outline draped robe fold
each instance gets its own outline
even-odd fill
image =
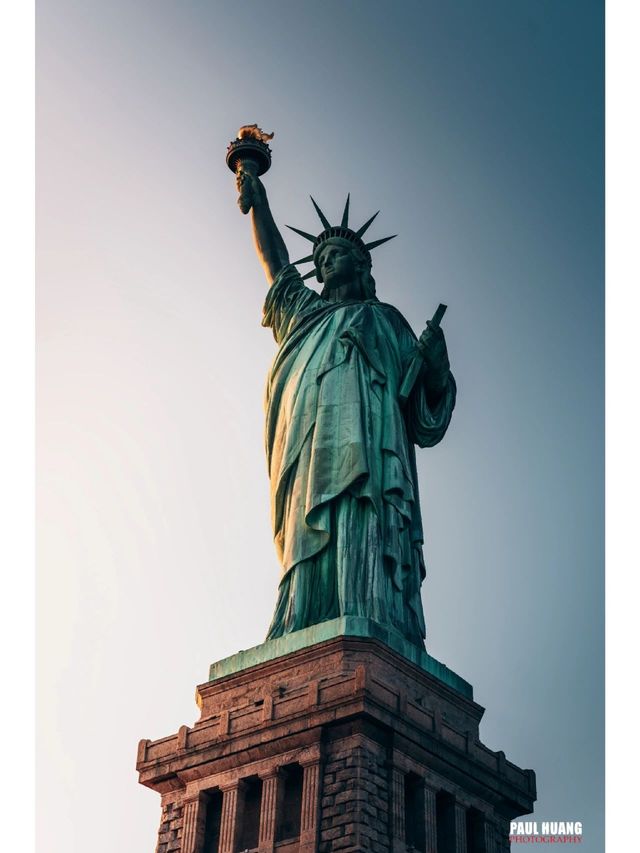
[[[342,615],[365,616],[396,631],[418,646],[424,645],[425,623],[419,588],[425,573],[422,551],[423,535],[419,502],[414,445],[433,446],[444,437],[455,404],[456,388],[452,374],[436,409],[430,412],[421,378],[402,409],[397,396],[407,367],[416,350],[416,337],[398,310],[375,299],[329,302],[305,285],[294,266],[287,266],[278,274],[265,300],[263,325],[271,328],[279,347],[268,378],[265,397],[267,462],[271,486],[271,509],[275,546],[283,571],[269,639]]]

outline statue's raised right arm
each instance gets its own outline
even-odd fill
[[[266,275],[270,286],[280,270],[289,264],[289,255],[282,237],[275,223],[269,205],[265,188],[260,179],[248,171],[241,170],[237,173],[236,182],[237,188],[243,200],[248,200],[250,205],[253,235],[255,248]]]

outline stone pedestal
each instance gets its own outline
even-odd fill
[[[508,849],[508,821],[531,812],[536,795],[534,772],[520,769],[480,743],[478,727],[484,710],[472,700],[471,686],[422,652],[412,659],[360,629],[354,635],[336,635],[275,657],[269,643],[212,666],[212,680],[196,688],[201,717],[193,727],[182,726],[177,734],[157,741],[140,741],[137,765],[141,783],[162,794],[162,816],[156,853],[235,853],[247,850],[272,853],[349,851],[447,853],[501,853]]]

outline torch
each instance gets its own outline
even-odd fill
[[[258,177],[265,173],[271,167],[271,150],[267,142],[273,138],[274,133],[268,134],[263,131],[254,124],[241,127],[235,140],[230,143],[227,149],[226,162],[229,168],[238,176],[245,173]],[[238,203],[243,214],[247,214],[251,207],[251,202],[246,190],[241,190]]]

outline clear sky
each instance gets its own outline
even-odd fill
[[[353,221],[360,223],[381,208],[370,238],[400,234],[373,254],[379,298],[397,305],[418,333],[441,300],[449,305],[444,324],[459,400],[446,440],[418,456],[428,571],[424,592],[429,652],[474,684],[476,700],[487,709],[480,729],[484,743],[538,774],[537,819],[584,821],[583,853],[603,850],[603,8],[596,0],[487,0],[483,2],[210,2],[41,0],[38,7],[37,176],[38,273],[39,847],[52,853],[153,851],[160,812],[158,795],[137,785],[135,758],[139,738],[160,738],[197,719],[193,687],[206,679],[210,662],[262,641],[275,603],[278,567],[271,539],[262,431],[262,392],[276,344],[260,323],[265,284],[224,158],[226,145],[244,122],[275,131],[273,165],[265,180],[277,222],[317,230],[310,192],[333,220],[351,191]],[[285,234],[293,258],[307,253],[305,241]]]

